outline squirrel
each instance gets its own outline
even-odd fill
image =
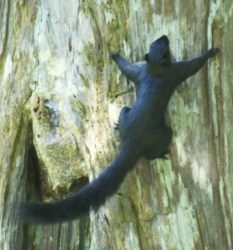
[[[18,216],[20,220],[26,223],[45,224],[59,223],[76,219],[88,213],[92,209],[96,211],[106,200],[116,192],[123,181],[128,172],[132,170],[137,162],[142,157],[151,160],[158,158],[165,158],[169,151],[169,146],[172,136],[172,129],[166,125],[164,116],[169,101],[173,93],[178,86],[190,76],[194,74],[202,68],[208,59],[214,56],[219,52],[219,48],[213,48],[209,50],[201,56],[188,61],[172,62],[170,52],[168,36],[164,35],[150,44],[149,51],[144,57],[145,61],[133,63],[130,63],[117,53],[109,52],[109,55],[118,66],[122,73],[135,84],[136,90],[136,100],[132,107],[124,107],[121,109],[118,126],[121,144],[118,156],[113,161],[98,177],[88,184],[83,187],[71,196],[65,199],[46,203],[40,202],[28,202],[20,204],[18,210]]]

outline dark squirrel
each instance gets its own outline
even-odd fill
[[[123,74],[135,83],[137,96],[136,101],[132,107],[123,107],[120,113],[118,128],[120,136],[121,144],[119,153],[115,160],[94,180],[66,199],[46,203],[34,202],[24,203],[19,206],[18,213],[19,219],[24,222],[47,224],[62,222],[76,219],[83,215],[87,214],[91,209],[97,210],[106,200],[116,192],[128,172],[131,171],[140,157],[144,157],[149,160],[160,158],[164,158],[169,151],[169,146],[172,136],[172,129],[165,124],[164,115],[170,98],[179,84],[202,68],[207,60],[215,55],[219,52],[219,48],[213,48],[209,50],[201,56],[191,60],[172,63],[170,53],[168,37],[164,35],[155,41],[150,46],[149,51],[145,56],[145,62],[129,63],[118,54],[110,52],[109,55],[117,64]]]

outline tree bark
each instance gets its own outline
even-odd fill
[[[231,186],[233,179],[233,132],[232,127],[233,93],[231,84],[233,77],[232,37],[233,31],[233,6],[231,0],[201,1],[152,1],[137,0],[123,1],[100,0],[96,1],[0,0],[0,143],[0,249],[63,249],[113,250],[126,249],[142,250],[155,249],[233,249],[233,192]],[[128,175],[117,194],[106,203],[97,213],[91,212],[89,216],[73,222],[47,226],[23,226],[14,218],[16,203],[30,199],[47,201],[66,197],[94,179],[114,158],[118,152],[119,140],[118,133],[113,129],[121,107],[126,105],[131,106],[135,99],[135,92],[131,83],[126,80],[108,57],[108,51],[118,51],[131,61],[142,60],[151,42],[165,33],[170,37],[170,47],[176,60],[187,59],[197,56],[212,47],[219,47],[222,52],[197,74],[188,79],[176,92],[169,104],[167,119],[174,132],[169,160],[157,160],[150,162],[142,159],[134,170]]]

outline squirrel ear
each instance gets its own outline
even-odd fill
[[[147,52],[144,57],[145,60],[148,64],[149,60],[149,54]]]

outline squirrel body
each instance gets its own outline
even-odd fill
[[[131,108],[127,107],[123,107],[120,113],[118,128],[121,142],[119,153],[115,160],[95,179],[90,183],[83,187],[71,196],[63,200],[53,201],[48,203],[36,202],[32,202],[24,203],[19,206],[18,213],[19,219],[26,223],[48,224],[62,222],[76,219],[83,215],[88,213],[92,209],[96,210],[105,202],[107,198],[113,195],[118,189],[128,172],[131,171],[140,157],[144,157],[149,160],[160,158],[166,158],[165,156],[169,151],[169,146],[172,136],[172,129],[166,125],[164,117],[167,105],[173,93],[179,84],[202,68],[207,60],[217,54],[220,49],[211,49],[201,56],[191,60],[172,63],[170,53],[169,42],[168,37],[164,35],[150,44],[149,52],[145,56],[145,62],[130,63],[118,54],[110,52],[109,55],[115,62],[123,74],[135,83],[137,96],[136,101]]]

